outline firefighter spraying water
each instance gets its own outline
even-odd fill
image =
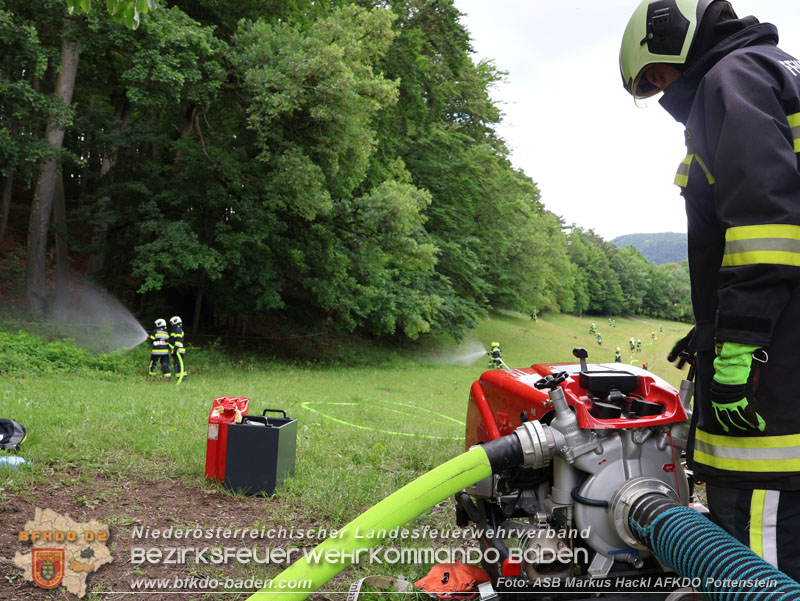
[[[493,368],[498,369],[505,367],[505,365],[502,359],[502,353],[500,343],[492,341],[490,351],[487,352],[490,358],[489,363],[489,367]]]
[[[149,370],[149,375],[155,378],[158,374],[159,364],[161,369],[162,375],[165,381],[171,381],[170,362],[170,354],[172,346],[170,343],[167,328],[166,320],[159,318],[154,321],[155,328],[148,337],[152,345]]]

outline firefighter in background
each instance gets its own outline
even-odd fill
[[[633,13],[624,35],[620,53],[620,69],[626,90],[638,99],[664,93],[658,103],[685,128],[686,154],[674,181],[682,190],[687,218],[691,293],[695,328],[672,349],[667,359],[678,360],[684,350],[696,354],[695,403],[686,459],[696,479],[705,481],[711,517],[732,535],[791,578],[800,580],[800,387],[796,378],[800,357],[797,333],[800,322],[800,145],[800,62],[779,48],[777,27],[751,17],[740,18],[726,0],[644,0]]]
[[[621,349],[618,347],[617,346],[615,353],[615,363],[620,363],[622,362],[621,353]]]
[[[149,372],[150,376],[157,376],[157,368],[160,361],[163,376],[166,381],[171,381],[169,353],[171,348],[169,337],[167,330],[167,322],[160,318],[154,321],[155,329],[148,337],[152,343]]]
[[[182,319],[178,316],[174,316],[170,318],[170,326],[169,335],[173,360],[174,371],[177,379],[177,383],[180,383],[187,378],[187,374],[185,370],[185,362],[184,358],[185,352],[184,337],[184,333],[182,329]]]
[[[641,339],[637,339],[636,344],[636,352],[641,353],[642,351],[642,344]]]
[[[629,341],[630,351],[633,352],[635,351],[636,346],[635,341],[633,337],[631,337]]]
[[[598,345],[602,346],[602,334],[599,332],[598,332],[596,337],[597,339]]]
[[[503,364],[500,345],[499,342],[491,342],[491,350],[487,353],[491,358],[489,363],[490,367],[495,368],[501,368]]]

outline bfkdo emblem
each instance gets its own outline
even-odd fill
[[[49,589],[57,587],[63,581],[65,570],[65,549],[34,548],[32,551],[32,575],[34,583],[42,588]]]

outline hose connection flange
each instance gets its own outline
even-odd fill
[[[641,505],[640,500],[643,504],[651,499],[659,503],[665,500],[670,500],[679,503],[679,498],[673,489],[661,480],[649,477],[638,477],[627,481],[616,490],[610,499],[608,513],[609,519],[616,532],[621,539],[632,547],[640,550],[649,549],[632,531],[628,522],[634,505]],[[648,499],[644,499],[647,495]]]
[[[524,466],[539,469],[546,467],[557,452],[557,442],[553,430],[537,420],[526,422],[516,429],[515,433],[520,442],[522,449]]]

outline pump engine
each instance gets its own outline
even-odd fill
[[[522,467],[510,466],[456,495],[458,525],[475,527],[483,550],[484,566],[492,577],[495,591],[529,592],[528,598],[546,599],[575,598],[576,589],[618,591],[618,578],[664,575],[664,568],[636,538],[619,534],[627,522],[626,503],[612,497],[635,479],[637,490],[655,490],[687,506],[692,490],[681,460],[688,437],[691,382],[686,380],[679,391],[649,371],[619,363],[587,364],[588,353],[579,347],[573,351],[580,364],[537,364],[530,368],[486,371],[472,386],[467,416],[466,447],[488,442],[515,431],[522,444],[524,459]],[[668,599],[683,599],[673,592]]]

